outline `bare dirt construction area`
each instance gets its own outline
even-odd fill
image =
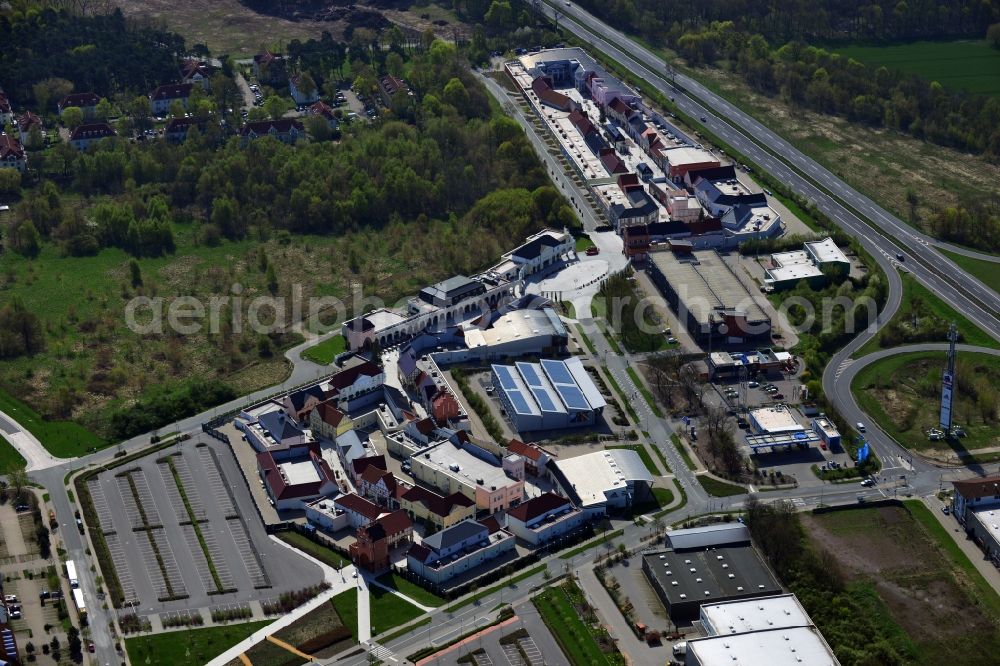
[[[814,546],[828,553],[840,564],[847,579],[870,584],[890,611],[893,619],[905,632],[916,646],[917,664],[957,663],[966,664],[995,664],[1000,644],[1000,630],[997,623],[972,592],[972,584],[963,573],[952,568],[934,537],[903,507],[887,506],[802,515],[802,523]]]
[[[293,21],[259,13],[243,5],[237,0],[190,0],[180,3],[170,0],[130,0],[119,4],[126,17],[147,20],[182,35],[188,44],[202,43],[218,54],[226,53],[237,58],[251,57],[264,46],[281,49],[291,39],[307,40],[314,37],[319,38],[324,30],[338,37],[344,26],[337,22],[303,20]]]

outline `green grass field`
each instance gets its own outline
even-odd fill
[[[697,480],[710,495],[717,497],[722,497],[733,496],[747,493],[747,489],[741,486],[736,485],[720,481],[705,475],[697,475]]]
[[[10,470],[9,469],[26,465],[26,461],[7,439],[0,435],[0,471]]]
[[[919,75],[927,79],[940,82],[943,86],[985,95],[1000,95],[1000,50],[992,49],[985,39],[935,42],[924,41],[886,46],[851,46],[832,49],[837,53],[873,66],[884,65],[891,70],[896,70]]]
[[[205,663],[271,622],[265,621],[216,626],[208,628],[186,630],[181,632],[169,632],[125,639],[125,646],[132,663],[154,666],[174,666],[178,664]]]
[[[375,580],[380,583],[398,591],[413,600],[425,606],[436,607],[442,605],[446,600],[394,573],[389,572]]]
[[[339,553],[327,547],[317,543],[305,536],[296,532],[288,531],[283,531],[275,535],[280,539],[329,566],[339,569],[349,564],[349,560]]]
[[[576,666],[588,666],[594,664],[614,664],[623,663],[620,655],[613,655],[603,652],[591,629],[584,621],[575,603],[567,593],[568,589],[579,594],[578,590],[572,583],[546,589],[532,600],[544,622],[553,635],[569,661]]]
[[[0,409],[37,437],[49,452],[58,457],[68,458],[84,455],[93,448],[102,448],[108,445],[106,441],[98,437],[82,426],[74,422],[49,420],[43,418],[27,405],[0,389]]]
[[[346,340],[339,334],[308,348],[301,352],[300,356],[305,359],[321,365],[328,365],[333,362],[335,357],[346,350]]]
[[[358,642],[358,621],[357,598],[357,588],[352,588],[333,597],[331,600],[338,615],[345,626],[351,629],[354,641]]]
[[[373,636],[409,622],[423,614],[424,611],[394,594],[376,586],[370,586],[370,617]]]
[[[853,380],[852,389],[860,407],[873,418],[884,431],[905,447],[920,451],[949,448],[945,442],[931,442],[925,434],[926,429],[937,426],[939,379],[945,363],[944,352],[921,352],[899,355],[883,359],[864,367]],[[965,377],[981,378],[988,385],[1000,379],[1000,358],[984,354],[958,353],[959,370],[956,396],[955,421],[962,424],[968,435],[958,441],[962,448],[971,451],[1000,444],[1000,424],[984,419],[979,398],[968,388],[963,394],[962,383]],[[987,393],[983,400],[990,402],[987,385],[976,389]],[[962,366],[969,363],[970,371],[963,374]]]

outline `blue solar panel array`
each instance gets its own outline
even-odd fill
[[[543,381],[536,371],[534,365],[527,363],[516,363],[517,367],[521,375],[524,379],[527,385],[531,387],[538,387],[543,386]]]
[[[542,411],[551,412],[560,411],[556,406],[554,402],[548,393],[548,392],[540,388],[538,389],[533,389],[532,393],[539,405]]]
[[[573,377],[562,361],[548,360],[540,360],[543,368],[550,379],[554,384],[575,384]]]
[[[520,414],[529,415],[533,413],[521,391],[514,389],[516,390],[508,390],[507,395],[516,413]]]
[[[558,385],[556,388],[565,403],[570,409],[577,410],[585,410],[589,408],[589,404],[585,398],[581,390],[575,386]]]
[[[508,366],[503,366],[495,365],[494,369],[500,381],[502,388],[506,391],[517,390],[517,384],[514,379]]]

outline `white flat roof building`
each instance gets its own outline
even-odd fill
[[[979,522],[981,527],[977,532],[982,535],[987,535],[991,539],[991,543],[987,544],[988,551],[995,553],[1000,552],[1000,509],[994,507],[990,508],[972,508],[969,512],[970,517]]]
[[[554,467],[553,476],[573,502],[584,509],[595,509],[601,507],[623,507],[630,503],[637,490],[636,484],[651,484],[654,480],[636,451],[628,449],[608,449],[570,458],[554,460],[548,464],[550,468]]]
[[[813,241],[804,243],[804,251],[813,257],[816,263],[820,264],[829,263],[838,263],[849,264],[849,260],[836,244],[831,236],[819,241]]]
[[[778,433],[802,431],[806,428],[799,423],[787,408],[778,406],[774,407],[765,407],[750,411],[750,416],[760,432],[767,433]]]
[[[706,604],[701,607],[700,614],[702,624],[708,636],[715,636],[746,633],[763,630],[794,627],[803,627],[812,625],[811,619],[794,594],[787,594],[771,597]]]
[[[295,485],[311,483],[318,483],[322,481],[320,475],[311,459],[305,459],[278,463],[277,466],[285,476],[287,485]]]
[[[479,349],[485,347],[495,348],[499,352],[509,348],[523,348],[527,350],[536,349],[536,353],[552,345],[551,341],[553,337],[566,338],[568,334],[564,325],[555,312],[550,308],[541,309],[523,309],[510,312],[500,317],[487,329],[471,326],[464,331],[464,339],[468,349]]]
[[[813,626],[772,629],[740,634],[716,636],[688,641],[685,662],[688,666],[838,666],[839,662],[817,628]]]
[[[689,165],[695,165],[713,162],[718,162],[717,158],[706,150],[688,146],[680,146],[665,149],[664,154],[671,167],[675,167]]]

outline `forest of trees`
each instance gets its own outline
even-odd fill
[[[1000,200],[995,200],[984,204],[950,207],[938,211],[929,219],[929,227],[935,237],[975,247],[989,252],[1000,252]]]
[[[776,43],[798,40],[822,41],[863,39],[895,41],[947,37],[984,37],[989,25],[1000,21],[1000,0],[982,0],[973,3],[966,0],[882,0],[706,0],[694,3],[677,0],[612,0],[608,2],[580,0],[580,4],[592,12],[632,33],[641,35],[653,42],[660,42],[665,38],[673,44],[686,32],[700,29],[715,21],[732,21],[737,31],[761,35]]]
[[[19,104],[37,103],[40,111],[54,110],[55,101],[70,91],[65,89],[65,81],[72,82],[76,92],[93,92],[107,98],[122,90],[144,95],[159,84],[177,79],[176,57],[184,53],[184,40],[178,35],[148,27],[130,24],[118,9],[109,14],[84,16],[56,10],[32,8],[22,12],[0,13],[0,84],[8,95]]]

